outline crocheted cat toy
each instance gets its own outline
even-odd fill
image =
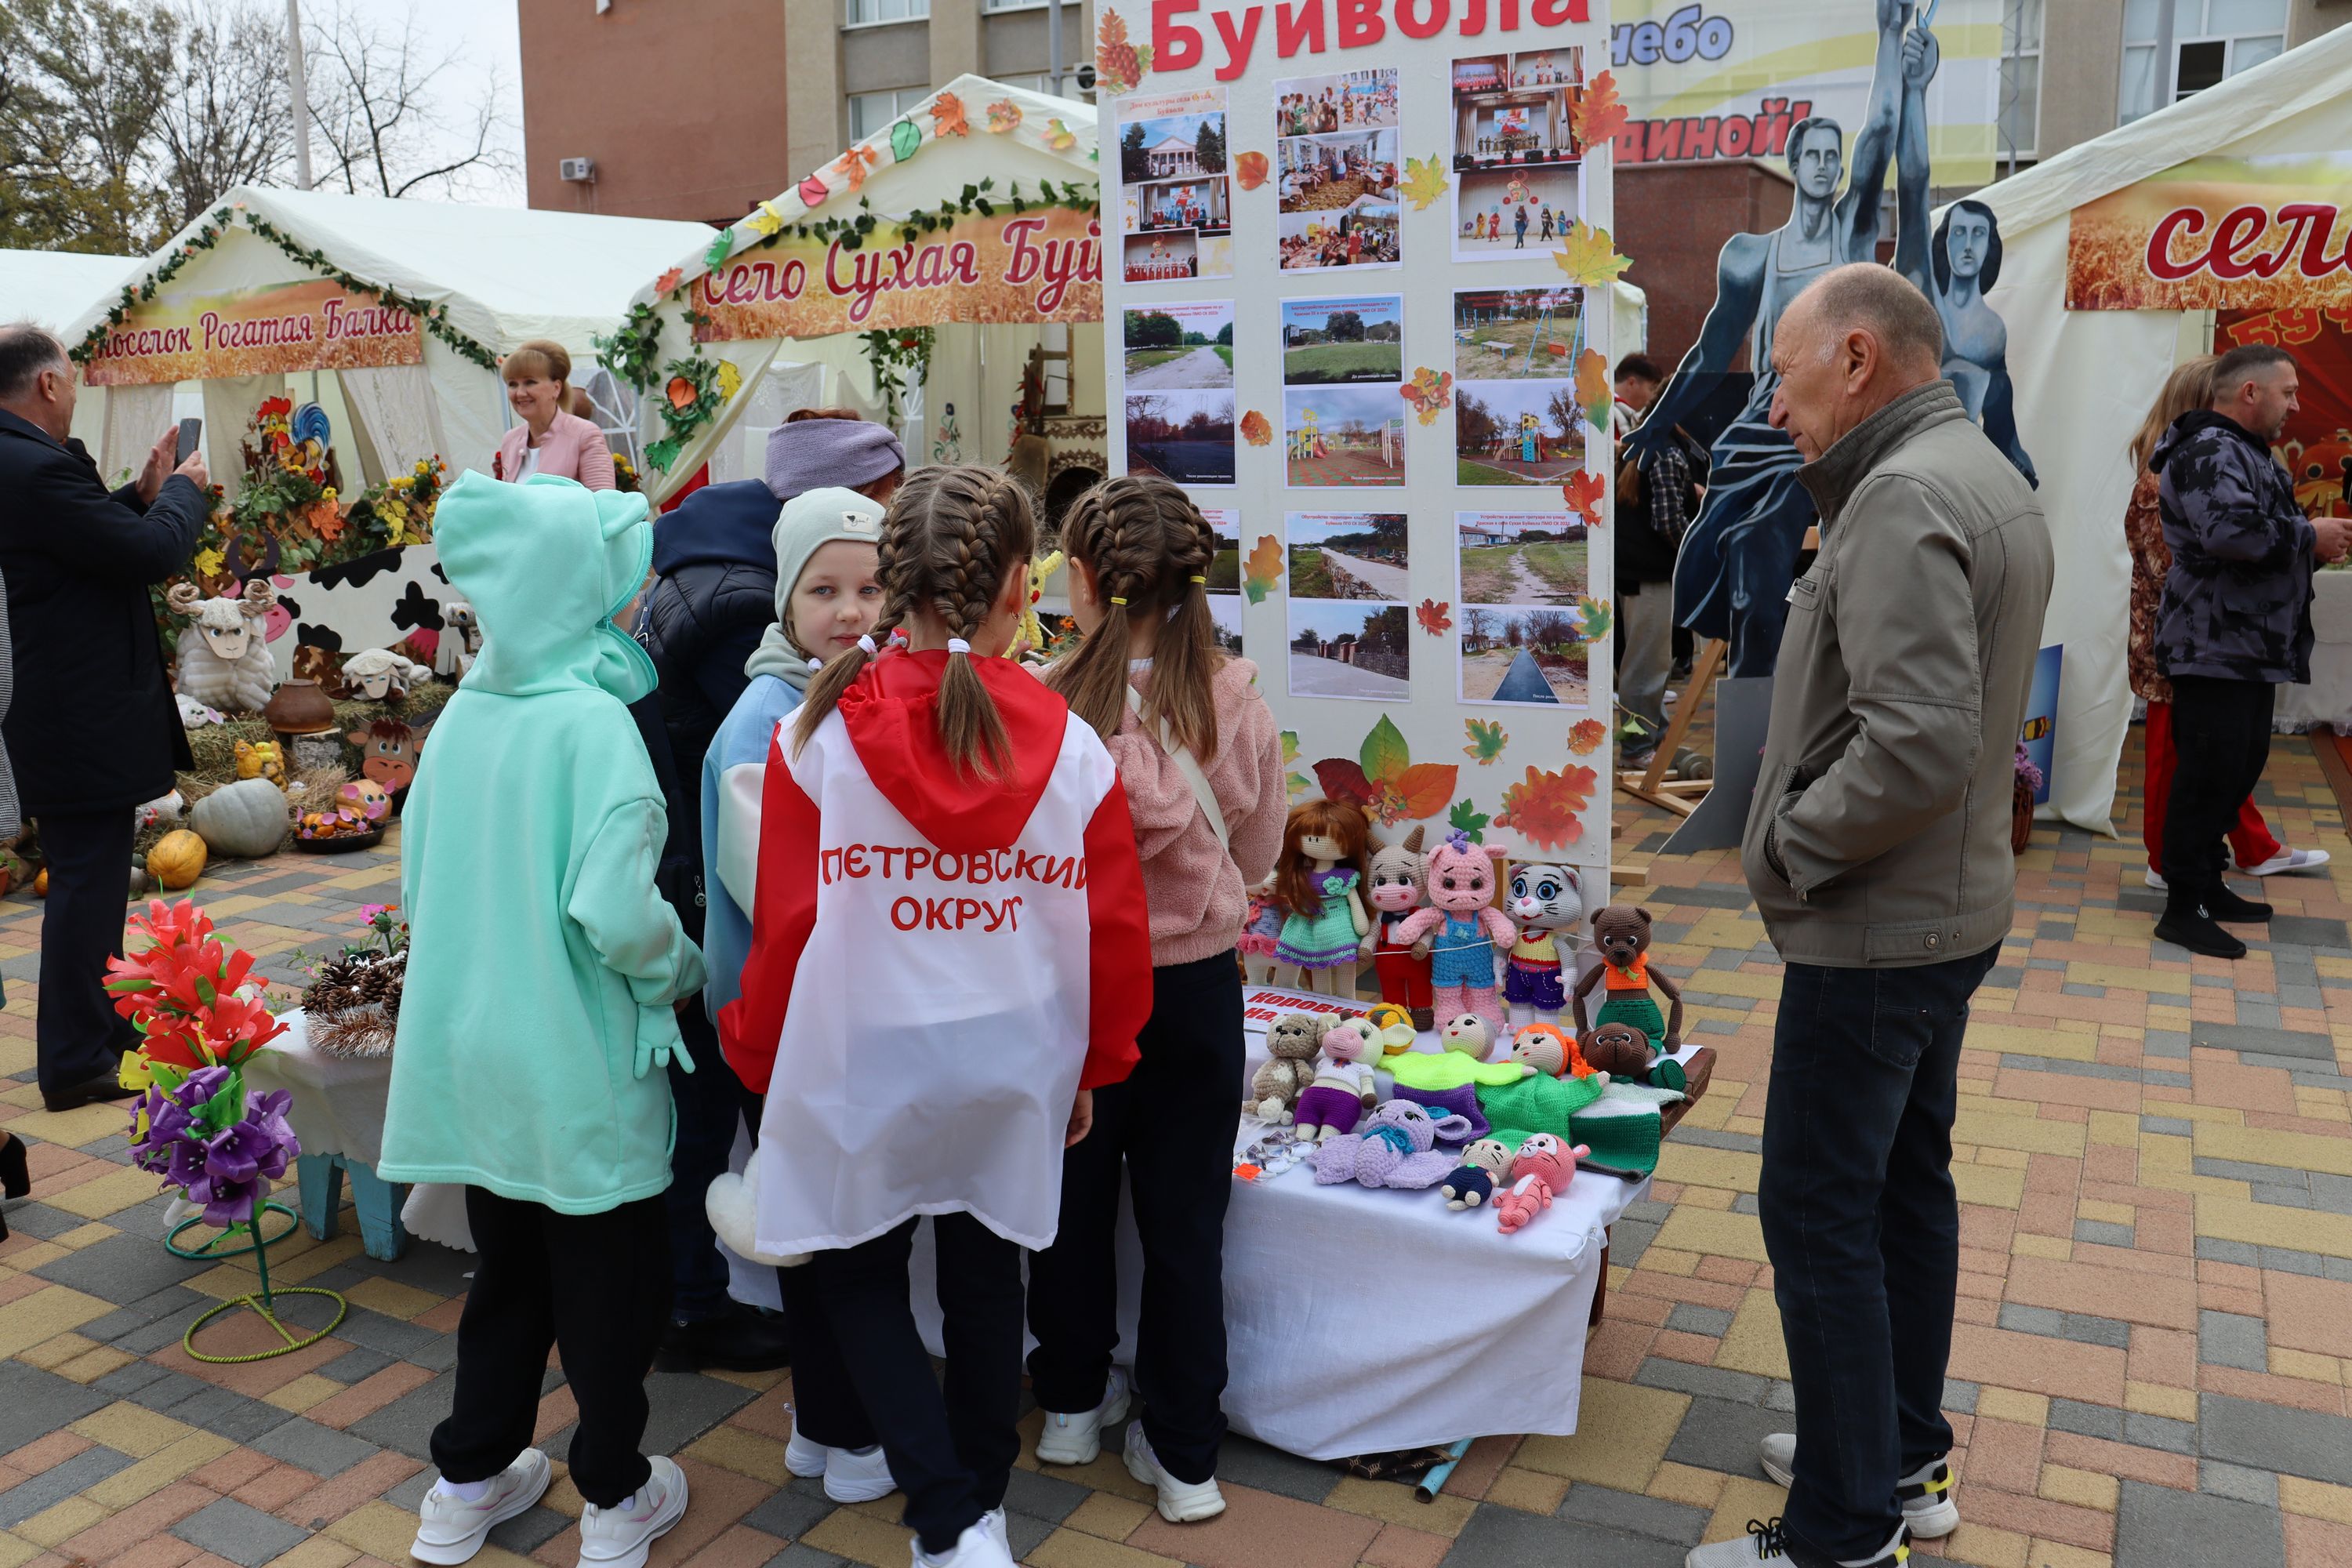
[[[1565,1191],[1575,1173],[1577,1160],[1591,1153],[1588,1145],[1568,1146],[1552,1134],[1539,1133],[1525,1141],[1511,1163],[1508,1186],[1496,1193],[1492,1202],[1501,1232],[1507,1234],[1520,1230],[1552,1204],[1555,1194]]]
[[[1443,1132],[1463,1131],[1444,1125],[1460,1118],[1433,1119],[1425,1107],[1405,1100],[1392,1100],[1378,1109],[1360,1134],[1349,1133],[1320,1144],[1312,1153],[1318,1184],[1333,1184],[1351,1179],[1364,1186],[1421,1191],[1443,1182],[1455,1163],[1450,1154],[1434,1152],[1433,1146]]]
[[[1600,1023],[1618,1021],[1633,1024],[1669,1054],[1678,1047],[1683,1022],[1682,990],[1668,975],[1651,970],[1648,955],[1653,917],[1644,907],[1611,905],[1597,912],[1591,920],[1594,940],[1604,962],[1578,981],[1573,993],[1575,1026],[1580,1036],[1589,1030],[1585,1000],[1596,984],[1605,983],[1606,999],[1596,1016]],[[1649,993],[1653,984],[1668,998],[1672,1016],[1664,1018]]]
[[[1465,832],[1457,830],[1426,858],[1426,890],[1433,907],[1416,910],[1398,927],[1398,938],[1431,958],[1433,1002],[1439,1016],[1475,1012],[1499,1035],[1505,1025],[1496,993],[1496,957],[1498,947],[1507,951],[1517,934],[1507,917],[1492,904],[1496,885],[1495,863],[1484,849],[1473,845]]]
[[[1503,983],[1503,999],[1510,1005],[1509,1021],[1516,1026],[1541,1018],[1555,1023],[1566,1005],[1562,943],[1572,951],[1583,913],[1580,877],[1573,868],[1549,863],[1528,863],[1514,868],[1505,900],[1506,911],[1519,931],[1510,950]]]
[[[1370,1026],[1358,1018],[1334,1025],[1319,1039],[1321,1060],[1308,1087],[1298,1096],[1294,1110],[1298,1139],[1304,1142],[1318,1142],[1351,1133],[1364,1112],[1376,1104],[1372,1063],[1380,1052]]]
[[[1366,941],[1366,952],[1372,957],[1380,993],[1384,1002],[1406,1006],[1416,1029],[1428,1029],[1434,1022],[1431,961],[1425,952],[1416,953],[1412,942],[1400,936],[1400,930],[1424,900],[1423,827],[1416,824],[1398,845],[1387,845],[1373,839],[1365,889],[1373,912],[1374,929]]]
[[[1512,1160],[1511,1151],[1502,1142],[1489,1138],[1472,1142],[1463,1152],[1463,1163],[1448,1175],[1441,1189],[1449,1209],[1461,1210],[1478,1206],[1491,1197],[1497,1183],[1505,1180]]]
[[[1325,1025],[1314,1015],[1294,1012],[1278,1016],[1267,1031],[1267,1043],[1271,1058],[1258,1068],[1253,1077],[1249,1100],[1244,1112],[1279,1125],[1292,1123],[1298,1099],[1314,1079],[1318,1047]]]

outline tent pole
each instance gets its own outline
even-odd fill
[[[291,112],[291,129],[296,165],[296,188],[307,191],[312,187],[309,111],[299,0],[287,0],[288,24],[288,60]]]

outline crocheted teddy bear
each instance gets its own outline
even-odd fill
[[[1370,1025],[1360,1019],[1349,1019],[1331,1026],[1319,1039],[1321,1060],[1309,1085],[1299,1096],[1294,1107],[1297,1134],[1303,1142],[1324,1140],[1351,1133],[1364,1110],[1370,1110],[1376,1102],[1372,1065],[1380,1050]]]
[[[1576,1171],[1576,1160],[1590,1154],[1589,1146],[1580,1144],[1570,1149],[1555,1135],[1538,1132],[1523,1142],[1510,1165],[1508,1187],[1496,1194],[1493,1203],[1500,1231],[1508,1235],[1525,1226],[1552,1204],[1554,1194],[1566,1190]]]
[[[1612,1078],[1640,1081],[1647,1071],[1654,1057],[1647,1033],[1636,1026],[1621,1021],[1611,1021],[1598,1026],[1586,1034],[1580,1044],[1585,1059],[1597,1068],[1609,1072]]]
[[[1467,1128],[1447,1128],[1446,1122],[1462,1122],[1461,1117],[1433,1118],[1425,1107],[1401,1099],[1379,1107],[1360,1134],[1349,1133],[1321,1143],[1312,1153],[1318,1184],[1334,1184],[1352,1178],[1363,1186],[1412,1190],[1426,1189],[1444,1180],[1455,1163],[1450,1155],[1433,1152],[1433,1145],[1443,1131],[1464,1131]]]
[[[1323,1030],[1322,1021],[1314,1015],[1294,1012],[1278,1016],[1267,1031],[1267,1043],[1271,1058],[1257,1068],[1252,1079],[1250,1100],[1244,1112],[1280,1125],[1294,1121],[1294,1110],[1302,1093],[1313,1080],[1318,1043]]]
[[[1670,976],[1651,971],[1648,955],[1653,919],[1646,908],[1612,904],[1596,913],[1591,920],[1595,945],[1602,957],[1601,965],[1580,977],[1573,992],[1574,1021],[1580,1036],[1589,1028],[1585,1000],[1597,984],[1605,984],[1606,999],[1596,1016],[1600,1023],[1624,1021],[1639,1027],[1664,1051],[1672,1053],[1679,1044],[1684,1018],[1681,989]],[[1663,1017],[1649,994],[1654,984],[1671,1005],[1671,1016]]]
[[[1512,1160],[1510,1149],[1500,1141],[1489,1138],[1472,1142],[1463,1153],[1463,1163],[1449,1174],[1441,1189],[1450,1209],[1460,1210],[1477,1206],[1491,1197],[1497,1182],[1505,1179]]]

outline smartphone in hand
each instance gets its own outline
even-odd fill
[[[174,460],[175,466],[185,462],[195,451],[200,441],[203,423],[202,418],[191,416],[179,421]]]

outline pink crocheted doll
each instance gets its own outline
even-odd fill
[[[1433,907],[1413,911],[1396,931],[1397,939],[1431,956],[1435,1013],[1440,1018],[1470,1012],[1486,1020],[1497,1038],[1505,1032],[1505,1018],[1497,1001],[1496,963],[1497,949],[1507,952],[1517,938],[1516,927],[1492,901],[1497,879],[1493,859],[1459,830],[1426,857],[1426,889]]]
[[[1570,1149],[1553,1134],[1538,1133],[1523,1142],[1511,1164],[1509,1184],[1496,1192],[1492,1202],[1501,1231],[1507,1234],[1523,1227],[1551,1205],[1555,1195],[1565,1191],[1575,1173],[1578,1159],[1590,1155],[1589,1146],[1579,1144]]]
[[[1250,984],[1256,985],[1270,984],[1275,965],[1274,956],[1280,932],[1287,911],[1267,886],[1250,893],[1244,922],[1236,943],[1244,975]]]

